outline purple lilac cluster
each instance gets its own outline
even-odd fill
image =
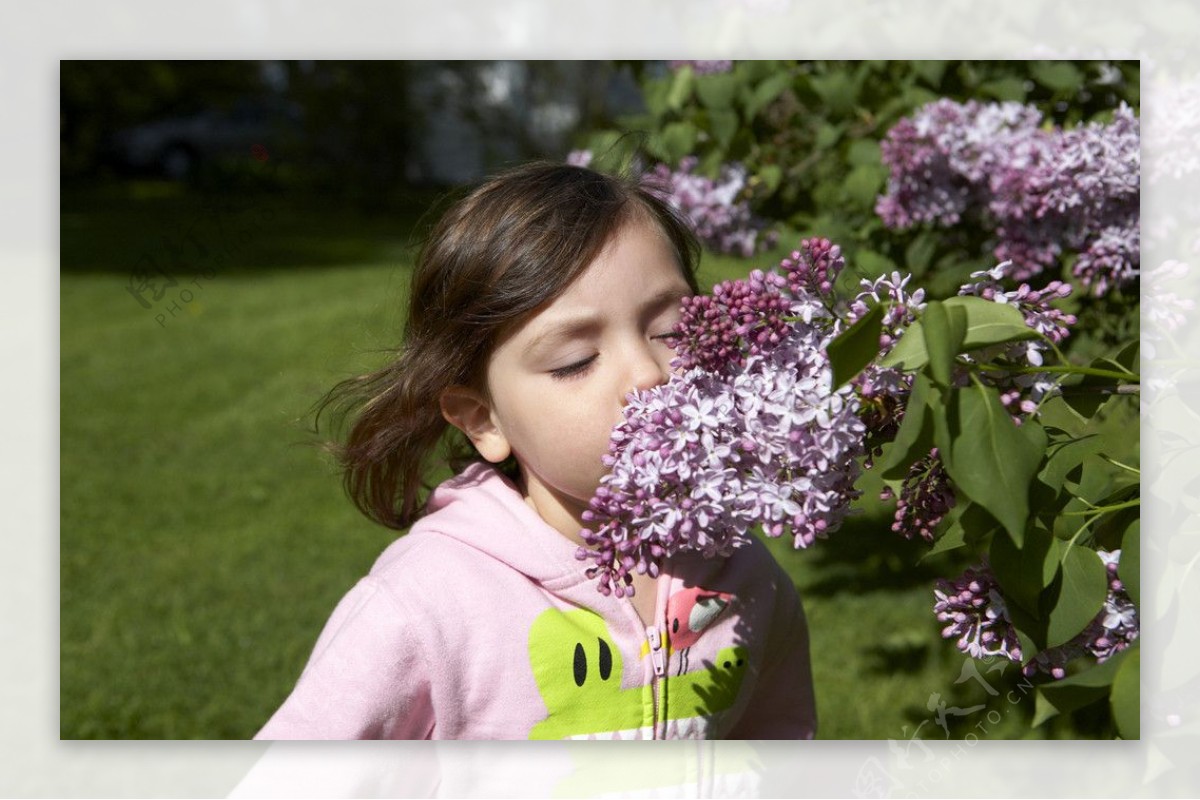
[[[933,448],[928,455],[912,465],[902,484],[891,529],[909,539],[918,536],[931,544],[934,540],[934,532],[944,517],[956,505],[956,497],[950,484],[949,477],[939,456],[937,448]],[[892,492],[885,488],[881,499],[890,499]]]
[[[710,294],[683,298],[682,303],[676,366],[682,369],[698,367],[717,372],[745,366],[747,358],[775,348],[791,330],[790,315],[794,302],[784,294],[785,280],[777,274],[754,269],[746,280],[728,280],[716,285]]]
[[[993,572],[985,562],[982,566],[968,569],[955,581],[939,580],[935,592],[934,610],[938,620],[949,624],[941,631],[944,638],[958,637],[957,645],[960,650],[976,658],[1000,655],[1018,663],[1024,660],[1011,619]],[[1066,675],[1066,665],[1078,656],[1091,656],[1101,663],[1131,645],[1138,637],[1140,628],[1136,609],[1118,576],[1120,549],[1110,552],[1102,550],[1096,551],[1106,567],[1109,586],[1104,606],[1084,630],[1070,641],[1035,654],[1021,668],[1028,677],[1040,672],[1059,680]]]
[[[999,655],[1015,661],[1020,661],[1020,649],[1015,629],[1010,621],[1006,605],[997,580],[986,562],[979,567],[969,568],[955,580],[938,579],[934,593],[936,600],[934,608],[937,619],[948,624],[942,631],[943,638],[957,637],[956,647],[974,658],[982,658]]]
[[[747,173],[742,165],[735,163],[722,166],[715,180],[693,172],[699,160],[691,155],[681,160],[677,170],[660,163],[642,177],[647,187],[660,193],[669,204],[686,216],[701,242],[717,252],[748,257],[773,246],[777,239],[777,233],[767,230],[767,222],[753,214],[747,201],[741,198],[747,183]]]
[[[578,558],[596,562],[587,571],[603,594],[631,595],[632,572],[657,574],[661,559],[681,550],[712,556],[730,554],[757,524],[770,536],[792,535],[795,547],[806,547],[838,529],[854,497],[865,433],[853,387],[834,389],[826,347],[834,333],[828,311],[804,288],[820,269],[837,270],[841,257],[826,240],[809,240],[783,267],[783,273],[755,273],[749,280],[724,283],[720,292],[690,300],[678,325],[678,371],[667,384],[631,394],[622,421],[614,430],[605,463],[609,469],[583,517],[588,524]]]
[[[974,282],[961,286],[958,295],[972,295],[1015,307],[1024,317],[1027,325],[1046,338],[996,346],[1000,352],[990,355],[1003,355],[1017,365],[1039,368],[1044,362],[1043,354],[1049,347],[1062,343],[1070,334],[1070,327],[1076,323],[1076,317],[1052,306],[1054,301],[1067,297],[1072,293],[1072,287],[1065,282],[1054,280],[1041,289],[1035,290],[1023,282],[1015,290],[1005,291],[1001,284],[1011,266],[1011,262],[1005,262],[989,270],[971,273]],[[1001,389],[1001,399],[1019,424],[1022,416],[1034,413],[1042,399],[1058,391],[1056,383],[1045,373],[993,373],[989,377]]]
[[[732,68],[733,64],[733,60],[673,60],[668,62],[669,66],[671,70],[678,70],[686,66],[691,67],[694,72],[699,75],[723,73],[729,72]]]
[[[883,162],[891,169],[887,191],[877,202],[876,211],[890,227],[904,228],[923,223],[945,226],[956,225],[967,212],[978,211],[997,236],[996,258],[1014,263],[1013,278],[1024,281],[1054,265],[1067,250],[1079,254],[1072,272],[1096,297],[1129,285],[1137,276],[1140,263],[1139,207],[1140,123],[1128,106],[1118,107],[1110,124],[1094,122],[1068,129],[1044,127],[1038,110],[1018,103],[960,103],[944,98],[927,105],[895,125],[881,144]]]

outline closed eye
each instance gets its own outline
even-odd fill
[[[584,359],[565,366],[550,370],[550,375],[556,379],[564,379],[583,374],[596,359],[598,355],[593,355]]]

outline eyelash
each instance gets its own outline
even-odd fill
[[[559,380],[563,380],[582,375],[593,363],[599,355],[593,355],[585,359],[550,371],[552,377]],[[681,335],[673,331],[649,337],[653,340],[666,341],[669,345]]]
[[[556,379],[563,380],[582,374],[595,360],[598,356],[594,355],[581,361],[555,369],[550,371],[551,376]]]

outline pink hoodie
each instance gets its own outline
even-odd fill
[[[514,485],[488,465],[476,464],[434,490],[427,514],[382,554],[370,572],[343,598],[328,621],[294,690],[255,739],[812,738],[816,726],[806,623],[792,582],[757,540],[723,560],[682,554],[668,560],[660,577],[654,625],[645,627],[629,601],[601,595],[575,555],[576,546],[547,524],[524,501]]]

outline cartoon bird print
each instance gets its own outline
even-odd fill
[[[733,599],[731,594],[709,590],[698,587],[687,587],[670,596],[668,600],[667,609],[668,638],[670,649],[680,653],[680,666],[677,674],[683,674],[687,669],[689,650],[702,634],[724,611]]]

